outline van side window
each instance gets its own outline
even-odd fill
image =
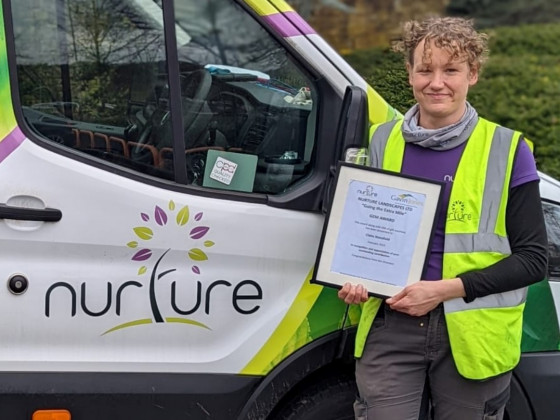
[[[143,144],[141,137],[147,121],[156,117],[152,114],[162,99],[162,90],[167,81],[162,12],[157,7],[146,10],[139,9],[136,2],[67,0],[52,2],[36,2],[32,0],[12,1],[12,9],[19,93],[24,117],[32,130],[47,140],[88,155],[150,175],[171,179],[174,173],[161,166],[159,150],[148,144]]]
[[[316,93],[309,78],[294,62],[287,52],[247,11],[231,0],[174,0],[175,28],[179,63],[183,138],[173,139],[163,15],[160,0],[148,0],[135,2],[68,0],[38,3],[32,0],[12,1],[19,95],[24,116],[29,127],[43,139],[78,152],[83,157],[92,157],[151,176],[173,180],[176,170],[186,172],[188,183],[211,189],[275,194],[283,192],[311,173],[315,134]],[[186,168],[174,168],[174,153],[185,154]]]
[[[548,274],[549,280],[560,281],[560,205],[549,202],[543,202],[543,211],[545,219],[548,239]]]

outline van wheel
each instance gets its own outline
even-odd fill
[[[357,394],[355,382],[352,377],[344,376],[330,377],[311,386],[292,398],[276,415],[270,418],[274,420],[354,420],[353,407],[353,403]]]

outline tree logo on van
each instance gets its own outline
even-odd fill
[[[174,215],[176,208],[174,201],[169,201],[168,206],[168,212],[156,205],[152,215],[141,213],[140,218],[146,224],[132,228],[136,238],[126,245],[136,251],[131,259],[142,264],[138,270],[137,275],[142,277],[149,273],[149,298],[153,319],[143,319],[121,324],[106,331],[103,335],[120,329],[153,322],[157,323],[174,322],[190,324],[209,329],[205,324],[189,319],[172,317],[167,319],[163,317],[159,308],[156,296],[156,283],[169,273],[176,271],[175,268],[162,272],[158,272],[158,266],[170,249],[168,249],[157,259],[148,243],[154,236],[154,231],[150,225],[154,223],[161,227],[173,223],[168,214]],[[191,265],[190,270],[196,275],[201,275],[201,267],[209,258],[203,248],[211,248],[215,244],[210,240],[203,240],[211,228],[202,224],[203,212],[194,214],[192,221],[197,224],[188,231],[190,239],[198,241],[198,245],[188,250],[186,257]],[[174,218],[177,226],[184,227],[188,225],[191,218],[189,207],[185,206],[178,210]],[[147,263],[153,262],[151,268]]]

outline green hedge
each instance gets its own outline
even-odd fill
[[[523,132],[535,145],[535,152],[539,169],[555,177],[560,179],[560,24],[540,24],[511,27],[505,27],[489,30],[491,55],[477,85],[472,88],[469,94],[469,100],[482,116],[503,125]],[[414,103],[402,57],[386,48],[377,48],[369,50],[355,52],[345,57],[354,67],[386,100],[403,113]]]

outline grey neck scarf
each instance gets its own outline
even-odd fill
[[[414,105],[404,116],[402,127],[402,132],[405,142],[415,144],[427,148],[439,151],[449,150],[458,146],[465,142],[470,136],[478,120],[478,115],[475,109],[467,102],[466,105],[466,110],[460,121],[451,125],[437,129],[426,129],[418,125],[419,109],[419,104]]]

